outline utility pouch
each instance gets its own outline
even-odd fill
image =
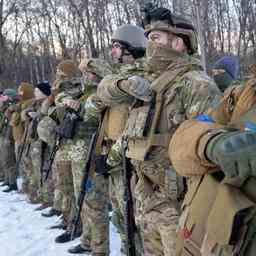
[[[95,171],[97,175],[102,175],[106,177],[109,175],[109,166],[107,164],[107,159],[108,155],[97,155],[99,156],[95,156],[95,161],[96,167]]]
[[[147,133],[147,132],[146,128],[150,126],[147,123],[147,121],[149,121],[150,110],[150,105],[146,105],[146,106],[139,107],[132,109],[129,115],[129,117],[127,121],[127,125],[125,130],[125,134],[131,139],[142,139]]]
[[[247,214],[248,209],[254,206],[254,203],[247,198],[241,191],[241,190],[237,188],[227,184],[220,184],[218,190],[215,201],[210,212],[207,220],[206,227],[209,239],[213,240],[216,244],[225,245],[235,245],[240,238],[239,233],[244,224],[244,220]]]
[[[73,139],[73,138],[75,134],[76,125],[79,119],[79,117],[74,113],[67,113],[64,118],[62,123],[61,123],[57,129],[57,132],[62,138],[67,139]]]
[[[37,130],[38,122],[39,124],[38,118],[36,118],[32,120],[29,125],[28,132],[28,138],[33,139],[31,140],[36,140],[38,137]]]

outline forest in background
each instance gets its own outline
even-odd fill
[[[0,89],[17,86],[22,81],[33,83],[43,80],[53,80],[57,63],[66,58],[70,58],[80,61],[84,54],[95,57],[109,58],[111,35],[117,26],[129,23],[141,25],[140,3],[144,1],[128,0],[0,0]],[[243,69],[255,60],[256,56],[256,0],[158,0],[152,2],[160,6],[166,7],[181,15],[186,16],[192,20],[198,31],[201,58],[206,71],[210,68],[212,63],[219,57],[225,54],[239,56],[242,69],[241,76],[243,76]]]

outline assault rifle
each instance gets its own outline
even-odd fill
[[[125,204],[124,207],[124,222],[125,226],[126,242],[126,255],[129,256],[135,256],[136,254],[135,239],[135,229],[136,229],[134,217],[133,206],[133,202],[130,184],[130,180],[132,175],[131,165],[129,161],[126,157],[127,144],[127,140],[124,136],[122,139],[122,148],[123,178],[124,191],[123,198]]]
[[[47,181],[48,178],[51,171],[52,167],[55,157],[60,145],[61,140],[61,136],[58,134],[56,134],[56,136],[53,147],[50,153],[49,161],[46,171],[45,169],[46,176],[45,174],[44,180],[42,177],[43,183]]]
[[[98,136],[96,135],[99,133],[95,132],[92,136],[90,142],[87,154],[86,159],[84,171],[84,175],[82,180],[80,190],[77,205],[78,203],[78,208],[75,215],[73,220],[72,223],[71,240],[73,240],[79,223],[80,221],[80,217],[82,209],[83,202],[87,191],[86,192],[87,181],[88,183],[89,174],[91,169],[91,165],[93,158],[95,150],[97,140]]]
[[[46,171],[46,175],[44,179],[44,182],[47,181],[49,174],[52,168],[53,163],[57,152],[60,146],[60,145],[62,138],[67,139],[72,139],[74,135],[75,131],[76,123],[78,119],[78,116],[72,111],[70,110],[65,112],[62,123],[61,123],[56,131],[56,136],[55,140],[54,145],[51,152],[50,153],[48,168],[44,171]]]
[[[40,185],[42,188],[43,184],[43,181],[44,167],[45,154],[47,146],[47,144],[43,141],[41,141],[41,146],[40,159],[41,163],[40,161]]]
[[[20,165],[22,158],[23,154],[26,147],[27,138],[28,138],[29,123],[28,123],[25,128],[24,137],[22,142],[20,146],[19,144],[18,153],[18,155],[16,163],[16,172],[18,176],[19,174]]]

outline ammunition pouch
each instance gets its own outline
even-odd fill
[[[87,122],[81,121],[77,121],[75,129],[75,136],[78,138],[82,138],[82,139],[86,138],[90,139],[92,135],[95,131],[96,128],[97,130],[97,123]]]
[[[38,139],[37,128],[39,122],[38,118],[35,118],[34,120],[33,118],[29,125],[28,130],[28,138],[34,141]]]
[[[181,85],[179,83],[175,83],[178,76],[182,75],[189,70],[189,66],[182,66],[171,72],[168,70],[161,75],[151,83],[151,87],[154,94],[152,98],[150,103],[144,103],[144,106],[136,108],[133,110],[127,122],[128,130],[127,136],[129,140],[128,141],[128,149],[126,155],[129,158],[138,160],[143,161],[149,159],[150,153],[157,147],[164,149],[167,153],[168,146],[171,136],[170,128],[167,124],[167,120],[163,120],[162,112],[165,100],[164,95],[167,89],[171,87],[174,88]],[[160,128],[161,124],[162,126],[161,131]],[[166,121],[165,125],[163,123]]]
[[[171,168],[165,170],[165,189],[168,196],[174,201],[178,200],[178,202],[181,202],[184,198],[185,190],[184,177],[179,176],[176,172],[173,167],[169,167]]]
[[[105,114],[103,122],[107,122],[104,125],[104,133],[108,139],[115,141],[121,136],[123,131],[125,127],[129,112],[127,104],[120,104],[110,108]]]
[[[65,116],[62,122],[57,128],[57,134],[59,134],[61,138],[68,139],[73,139],[73,138],[75,134],[76,125],[78,121],[79,118],[77,114],[68,112]]]
[[[159,115],[155,113],[155,100],[154,97],[150,104],[135,108],[131,111],[126,125],[125,134],[129,139],[127,153],[127,157],[129,158],[143,161],[147,159],[148,154],[152,147],[161,147],[168,148],[168,141],[170,141],[170,133],[157,133],[155,130],[156,123],[156,119],[158,119]]]
[[[108,155],[97,155],[99,156],[95,156],[95,164],[96,166],[95,171],[97,175],[101,175],[107,177],[109,176],[109,166],[107,164],[107,159]]]
[[[177,248],[177,255],[192,255],[197,256],[199,255],[206,256],[211,254],[216,246],[232,246],[233,250],[239,250],[238,240],[241,241],[241,237],[244,233],[246,225],[245,217],[248,213],[255,205],[240,189],[228,184],[220,183],[216,178],[211,175],[207,175],[203,177],[195,177],[191,178],[187,195],[186,196],[182,208],[183,212],[180,219],[178,238],[180,247]]]

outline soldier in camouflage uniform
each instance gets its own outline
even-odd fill
[[[111,83],[106,77],[100,84],[97,92],[102,101],[109,105],[113,105],[119,102],[135,101],[131,109],[124,133],[124,141],[127,145],[126,156],[131,159],[138,176],[138,181],[135,187],[136,209],[136,220],[140,227],[143,240],[144,252],[145,256],[154,255],[175,255],[176,232],[179,215],[178,188],[177,179],[167,155],[168,141],[181,122],[205,111],[216,99],[220,93],[214,82],[203,72],[199,61],[192,56],[197,50],[196,32],[190,22],[171,13],[168,9],[162,8],[152,9],[148,11],[144,21],[148,42],[146,52],[146,60],[143,77],[139,76],[126,77],[119,74]]]
[[[67,151],[69,145],[66,141],[62,141],[56,154],[53,165],[53,175],[56,181],[55,186],[54,197],[54,201],[53,208],[49,212],[41,215],[46,217],[50,217],[54,215],[59,215],[62,211],[63,217],[63,222],[60,227],[65,227],[70,225],[74,215],[75,209],[75,200],[74,187],[71,169],[71,158],[68,156]],[[58,95],[60,100],[61,98],[62,86],[72,87],[74,85],[75,94],[78,93],[78,97],[81,93],[81,85],[80,72],[76,64],[71,60],[65,60],[60,63],[57,67],[56,78],[53,84],[52,89],[54,92],[55,97],[54,98],[55,102],[53,106],[51,106],[48,112],[48,116],[54,120],[59,124],[63,121],[63,118],[65,114],[65,108],[59,106],[58,101],[55,100]],[[62,235],[56,238],[56,242],[63,242],[71,239],[66,237],[66,233],[64,233],[64,240]],[[46,127],[48,122],[46,118]],[[50,137],[53,134],[49,134]],[[80,227],[79,233],[81,229]]]
[[[78,200],[85,164],[86,155],[91,137],[98,127],[99,114],[89,110],[92,102],[94,104],[96,100],[93,95],[96,90],[96,86],[102,77],[108,74],[112,73],[111,68],[106,62],[98,59],[89,59],[84,61],[80,67],[86,75],[86,79],[83,86],[83,95],[79,98],[72,96],[72,87],[59,93],[56,97],[56,106],[62,107],[64,106],[68,109],[73,110],[79,118],[79,123],[77,123],[73,139],[67,140],[66,147],[66,153],[68,158],[71,159],[71,167],[74,185],[76,200]],[[82,244],[70,249],[69,252],[76,253],[88,252],[92,251],[93,255],[108,255],[109,251],[108,218],[108,179],[102,175],[92,174],[89,179],[90,189],[88,186],[81,215],[81,220],[84,228],[81,240]],[[69,227],[66,232],[62,235],[63,240],[62,241],[70,239],[70,231]]]
[[[122,169],[122,159],[119,155],[115,154],[116,148],[120,148],[120,137],[124,128],[125,123],[128,116],[128,104],[120,104],[108,109],[108,122],[106,132],[107,139],[112,141],[112,147],[109,153],[107,162],[110,167],[110,195],[112,206],[113,206],[112,221],[116,227],[121,237],[122,244],[121,251],[124,255],[126,251],[126,239],[124,223],[124,191]],[[143,56],[145,55],[146,39],[144,35],[144,30],[139,27],[130,24],[119,26],[112,36],[112,56],[115,62],[119,63],[118,72],[131,76],[134,74],[139,74],[143,73]],[[143,250],[142,247],[141,240],[138,233],[136,233],[136,243],[137,255],[141,255]],[[136,175],[134,175],[134,179],[136,180]]]
[[[10,124],[15,145],[15,149],[16,161],[19,161],[20,161],[19,166],[21,166],[22,159],[19,159],[20,154],[22,145],[24,142],[24,138],[26,127],[27,129],[25,122],[21,118],[21,112],[32,105],[34,101],[34,87],[28,83],[22,82],[18,88],[18,94],[20,99],[18,103],[7,108],[7,114],[10,118]],[[22,186],[23,191],[26,191],[27,187],[25,182],[27,177],[29,177],[29,173],[26,172],[26,168],[21,167],[17,171],[16,166],[12,166],[9,170],[10,179],[12,184],[10,184],[10,192],[12,188],[16,188],[17,186],[16,182],[17,176],[21,174],[17,172],[21,172],[24,182]],[[15,161],[7,161],[13,165]],[[13,156],[9,156],[12,158],[9,160],[13,160]]]
[[[38,138],[37,130],[37,126],[39,122],[42,118],[43,114],[41,110],[43,102],[50,96],[51,92],[50,86],[48,82],[43,82],[35,85],[35,99],[33,103],[30,107],[26,109],[21,112],[21,117],[23,121],[28,123],[28,135],[26,140],[26,144],[29,149],[27,153],[24,158],[26,163],[26,172],[30,174],[26,181],[28,188],[28,194],[31,202],[41,202],[42,206],[37,209],[40,210],[50,205],[51,201],[49,193],[49,187],[45,183],[43,187],[41,183],[42,182],[44,166],[47,161],[48,154],[49,154],[47,145]],[[27,169],[32,168],[29,170]]]
[[[256,247],[256,215],[255,202],[256,198],[255,191],[256,174],[255,161],[256,139],[255,133],[256,129],[256,96],[256,65],[252,67],[253,77],[244,85],[226,91],[220,103],[208,111],[208,115],[200,115],[193,120],[189,120],[182,123],[173,136],[169,148],[169,153],[171,160],[179,174],[188,177],[188,191],[184,200],[178,231],[178,237],[179,245],[176,252],[176,256],[189,255],[202,256],[206,255],[217,256],[228,256],[232,255],[243,256],[250,256],[255,255]]]
[[[0,138],[0,148],[1,152],[0,153],[1,157],[0,162],[0,168],[2,172],[2,178],[4,182],[2,185],[4,186],[6,185],[10,186],[10,182],[9,175],[10,171],[8,171],[8,166],[12,166],[12,169],[15,165],[15,159],[14,144],[12,136],[12,131],[8,121],[9,121],[6,114],[6,111],[9,106],[16,103],[17,101],[17,92],[13,89],[6,89],[1,96],[1,120],[0,127],[1,131]],[[9,163],[8,160],[14,160],[14,162]],[[8,155],[12,158],[13,159],[8,159]],[[9,151],[9,154],[6,153]]]

